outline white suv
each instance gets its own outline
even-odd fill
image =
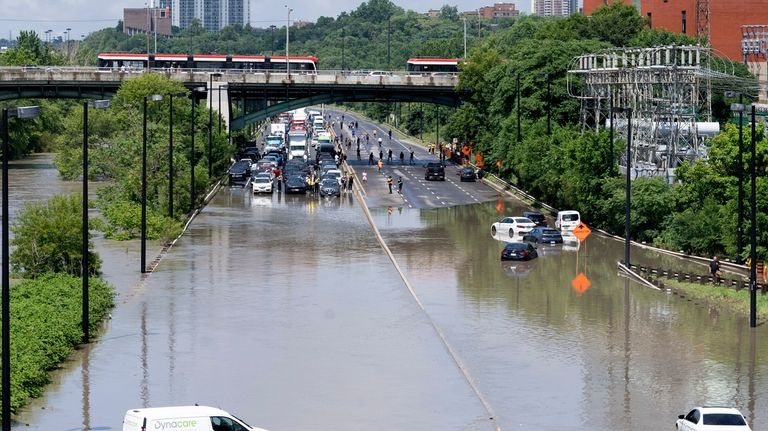
[[[736,408],[722,407],[695,407],[686,415],[679,415],[676,424],[676,429],[680,431],[704,431],[708,430],[713,431],[723,430],[734,431],[751,431],[743,415]]]

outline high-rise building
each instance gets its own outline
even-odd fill
[[[533,13],[544,16],[567,16],[571,14],[570,6],[571,0],[534,0],[534,6]]]
[[[250,21],[250,0],[159,0],[172,3],[171,6],[173,25],[183,28],[187,27],[191,24],[193,19],[197,18],[206,30],[216,32],[229,25],[247,25]]]

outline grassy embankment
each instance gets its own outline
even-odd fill
[[[750,307],[750,292],[746,289],[737,290],[723,286],[715,286],[711,284],[702,284],[663,279],[664,284],[668,287],[672,288],[684,293],[690,298],[704,301],[711,305],[719,308],[726,309],[748,316]],[[758,319],[764,319],[768,318],[768,295],[757,292],[757,311]]]

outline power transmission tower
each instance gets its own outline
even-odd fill
[[[673,170],[683,161],[706,157],[703,140],[720,130],[718,124],[711,121],[711,77],[718,74],[707,68],[711,49],[699,46],[667,46],[650,48],[620,48],[576,57],[574,65],[568,73],[568,91],[571,96],[580,99],[582,108],[582,130],[598,130],[602,127],[610,127],[609,105],[618,108],[632,108],[614,114],[616,137],[627,136],[628,115],[632,115],[632,177],[662,175],[671,180]],[[621,165],[626,166],[626,160],[622,160]]]

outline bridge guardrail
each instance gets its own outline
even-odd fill
[[[258,71],[242,69],[186,69],[178,68],[156,69],[122,69],[81,66],[22,66],[18,67],[0,67],[0,75],[7,81],[15,81],[60,80],[91,81],[120,81],[138,74],[151,73],[162,73],[177,81],[206,83],[210,81],[210,75],[214,73],[221,74],[216,80],[233,83],[308,84],[362,85],[393,85],[438,86],[455,87],[458,81],[457,74],[415,74],[404,71],[390,71],[378,73],[365,73],[354,71],[332,70],[320,70],[316,72],[295,71],[290,73],[290,77],[285,71]]]

